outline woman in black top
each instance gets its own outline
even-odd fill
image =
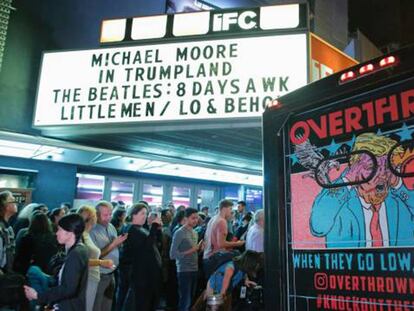
[[[128,310],[145,311],[149,311],[156,310],[159,300],[161,281],[161,257],[156,245],[157,226],[152,226],[150,231],[143,228],[147,215],[147,207],[143,204],[139,203],[132,206],[130,210],[131,226],[128,232],[128,238],[124,244],[123,249],[123,257],[121,261],[131,260],[132,273],[130,293],[134,293],[135,303],[135,308],[127,308]]]
[[[27,233],[22,237],[20,242],[16,247],[16,254],[14,262],[14,270],[24,275],[25,276],[30,265],[37,265],[44,273],[52,274],[52,272],[48,270],[48,265],[52,256],[58,252],[58,245],[55,234],[53,232],[48,218],[44,213],[37,211],[32,215]]]
[[[88,256],[86,247],[80,242],[82,234],[85,228],[84,222],[81,216],[77,214],[70,214],[62,218],[58,224],[57,239],[59,243],[65,246],[67,254],[63,265],[59,273],[59,279],[58,286],[54,287],[43,293],[38,293],[31,287],[25,286],[25,291],[26,297],[30,300],[37,299],[40,304],[51,303],[56,304],[54,309],[61,311],[76,311],[85,310],[86,305],[85,300],[85,296],[87,283],[88,263]]]

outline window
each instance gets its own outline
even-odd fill
[[[77,186],[77,190],[76,199],[88,200],[95,201],[103,199],[104,185],[105,180],[104,176],[85,174],[77,174],[77,180],[78,178]]]
[[[260,189],[248,188],[246,189],[245,198],[247,211],[251,211],[253,212],[259,209],[262,209],[263,207],[262,199],[263,195],[263,191]]]
[[[224,195],[224,199],[227,199],[232,200],[236,202],[240,200],[239,191],[240,191],[240,187],[238,186],[227,186],[223,188]]]
[[[33,186],[33,182],[34,176],[26,175],[2,174],[0,171],[0,188],[32,188]]]
[[[172,200],[175,207],[177,207],[183,204],[186,208],[190,206],[190,202],[191,194],[190,187],[180,186],[173,186],[172,189]]]
[[[150,207],[160,207],[162,206],[163,198],[163,186],[158,184],[143,183],[143,200],[147,202],[148,203]]]
[[[124,202],[125,205],[132,205],[133,202],[134,188],[135,183],[126,181],[112,180],[111,183],[111,190],[110,188],[111,193],[110,198],[111,202],[116,202],[120,201]]]
[[[203,189],[198,189],[197,194],[197,207],[200,211],[202,207],[207,206],[209,207],[209,211],[212,212],[216,206],[214,205],[216,204],[215,199],[215,193],[214,189],[205,189],[201,188]]]

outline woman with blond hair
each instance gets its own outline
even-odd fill
[[[85,229],[82,236],[84,244],[87,247],[89,260],[88,264],[89,266],[87,286],[86,295],[86,311],[92,311],[96,295],[97,289],[100,279],[100,274],[99,265],[108,268],[112,268],[113,264],[112,260],[103,260],[99,259],[101,252],[99,248],[95,245],[90,237],[89,233],[97,221],[96,211],[93,207],[84,205],[86,206],[81,206],[78,210],[78,214],[82,217],[85,223]]]

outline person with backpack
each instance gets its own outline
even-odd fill
[[[37,300],[41,304],[54,304],[53,310],[66,311],[76,311],[85,310],[86,306],[86,294],[88,275],[88,254],[86,246],[80,241],[85,228],[85,223],[81,216],[77,214],[70,214],[60,219],[58,223],[57,239],[59,243],[64,245],[66,250],[66,257],[59,273],[58,285],[42,293],[39,293],[31,287],[25,285],[24,288],[27,299],[32,300]]]

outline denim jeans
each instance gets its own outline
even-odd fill
[[[191,304],[195,294],[197,286],[198,272],[194,270],[194,272],[177,272],[178,286],[179,297],[178,310],[181,311],[186,311],[190,310]]]

